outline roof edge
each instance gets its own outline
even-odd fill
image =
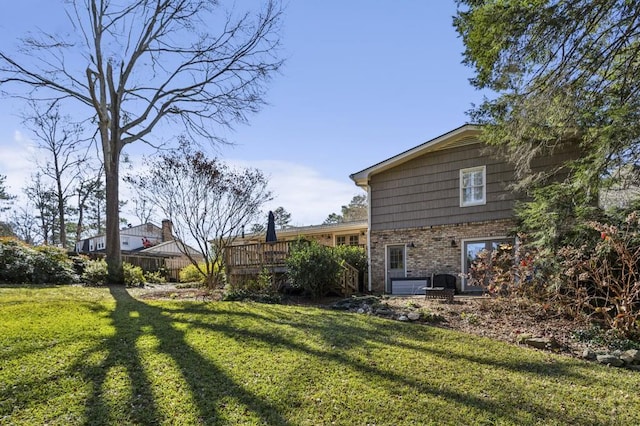
[[[419,145],[364,169],[349,176],[355,184],[361,187],[366,187],[371,176],[404,163],[436,148],[442,145],[462,140],[468,137],[477,136],[480,132],[481,126],[467,123],[457,128]]]

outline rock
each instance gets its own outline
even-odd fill
[[[586,348],[582,353],[581,357],[586,360],[590,360],[591,361],[596,360],[596,354],[593,350]]]
[[[409,321],[409,318],[405,315],[401,315],[398,319],[399,321],[403,321],[404,322]]]
[[[619,358],[613,355],[609,354],[605,354],[603,355],[597,355],[596,359],[599,363],[609,365],[615,367],[620,367],[624,365],[624,361],[623,361]]]
[[[407,314],[408,319],[412,321],[416,321],[420,319],[420,313],[416,312],[411,312]]]
[[[395,313],[391,310],[386,308],[380,308],[375,311],[376,315],[385,316],[389,316],[394,314]]]
[[[528,339],[532,339],[533,337],[533,335],[526,333],[521,333],[523,334],[518,334],[516,337],[516,342],[519,344],[524,344]]]
[[[621,353],[619,357],[627,364],[632,364],[639,363],[640,361],[640,351],[633,349],[625,351]]]
[[[363,314],[367,311],[365,309],[361,308],[360,307],[357,311],[358,314]]]
[[[558,349],[559,345],[556,340],[552,337],[548,338],[544,337],[542,338],[531,338],[524,340],[524,343],[535,348],[540,349]]]

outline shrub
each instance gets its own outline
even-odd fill
[[[131,264],[125,262],[123,265],[125,285],[130,286],[143,286],[146,282],[142,268],[138,266],[134,266]]]
[[[586,308],[588,314],[593,315],[602,320],[607,327],[618,331],[628,337],[638,337],[640,333],[640,217],[638,212],[631,212],[621,224],[617,225],[591,221],[590,225],[599,235],[601,239],[593,246],[584,243],[581,247],[565,247],[559,253],[565,268],[566,287],[562,289],[562,300],[568,305],[573,305],[576,312]]]
[[[82,278],[85,283],[92,285],[104,285],[108,283],[108,275],[107,264],[104,259],[99,259],[97,260],[91,260],[87,262]],[[146,281],[142,269],[125,262],[123,265],[125,285],[130,286],[142,286]]]
[[[190,264],[181,269],[179,273],[179,281],[185,283],[194,282],[212,288],[224,285],[226,277],[220,270],[219,266],[216,264],[210,265],[211,271],[207,276],[206,271],[206,263],[202,262],[197,265]]]
[[[246,300],[262,303],[276,304],[281,302],[281,295],[272,292],[266,293],[258,293],[254,292],[244,289],[237,289],[230,289],[224,293],[222,300],[227,301],[248,301]]]
[[[527,245],[527,239],[524,234],[518,234],[518,241],[516,245],[504,243],[492,251],[482,250],[472,264],[466,277],[470,285],[480,286],[488,293],[495,296],[526,297],[536,300],[544,299],[547,293],[546,282],[543,278],[542,269],[538,266],[541,261],[536,250]]]
[[[329,291],[337,286],[341,270],[340,259],[335,251],[328,247],[323,246],[315,241],[299,241],[293,245],[290,254],[287,260],[288,273],[294,287],[301,288],[315,299],[326,295]]]
[[[74,270],[74,263],[67,255],[64,249],[50,246],[39,246],[34,248],[34,252],[31,258],[33,270],[32,273],[32,282],[36,284],[66,284],[73,283],[78,281],[78,276]]]
[[[86,283],[92,285],[102,285],[106,284],[107,280],[108,271],[107,270],[107,262],[103,259],[99,259],[97,260],[89,260],[85,265],[84,271],[82,275],[82,280]]]
[[[267,268],[263,268],[255,279],[250,279],[231,285],[226,285],[223,300],[228,301],[233,301],[250,300],[265,303],[279,303],[282,299],[277,293],[273,283],[273,275]]]
[[[46,246],[32,247],[14,238],[1,238],[0,243],[0,281],[12,283],[53,284],[73,283],[77,281],[77,275],[74,271],[73,261],[69,259],[64,250],[56,247]]]
[[[194,264],[190,264],[182,268],[179,272],[179,281],[183,283],[196,282],[200,283],[204,283],[206,278]]]
[[[342,245],[335,247],[333,250],[337,253],[338,258],[356,268],[359,273],[359,285],[361,289],[364,285],[364,279],[366,275],[368,263],[365,249],[357,246],[352,246]]]
[[[0,281],[11,283],[31,283],[33,268],[31,258],[34,250],[29,246],[14,238],[5,237],[0,239]]]
[[[155,283],[160,283],[158,284],[166,283],[166,277],[163,271],[159,270],[160,271],[150,272],[144,272],[144,275],[146,282]]]

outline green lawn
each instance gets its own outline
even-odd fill
[[[227,302],[151,302],[134,299],[125,289],[65,287],[46,288],[0,288],[0,424],[190,424],[349,425],[451,424],[482,425],[505,424],[640,425],[640,373],[610,368],[438,328],[390,321],[368,316],[301,307]]]

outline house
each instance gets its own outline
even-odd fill
[[[139,266],[145,271],[153,272],[161,269],[165,270],[169,279],[178,280],[179,271],[192,262],[180,249],[181,244],[174,239],[171,220],[163,220],[161,228],[152,223],[148,223],[136,226],[128,226],[120,229],[120,246],[124,261]],[[77,243],[75,248],[77,253],[92,255],[93,254],[100,255],[105,253],[106,241],[105,235],[100,235],[81,240]],[[186,244],[185,248],[193,259],[202,261],[202,253]]]
[[[161,228],[151,223],[125,227],[120,230],[120,247],[122,252],[128,252],[139,251],[165,241],[173,241],[171,221],[167,220],[163,220]],[[96,236],[80,240],[76,243],[75,252],[87,254],[98,252],[105,252],[106,244],[106,237],[103,233]]]
[[[295,241],[301,237],[310,240],[314,240],[323,245],[328,246],[348,245],[366,247],[367,221],[354,221],[331,224],[294,227],[288,227],[276,230],[278,241]],[[234,246],[265,242],[265,233],[251,233],[236,239],[233,243]]]
[[[514,243],[512,232],[516,223],[513,207],[517,197],[508,187],[515,179],[514,168],[498,157],[492,149],[479,141],[480,127],[467,124],[351,175],[353,181],[368,192],[369,206],[369,232],[368,239],[369,267],[368,290],[377,293],[399,293],[406,290],[405,280],[411,283],[413,293],[420,293],[435,273],[455,277],[457,290],[464,292],[481,290],[469,285],[461,275],[467,273],[471,264],[482,249],[492,250],[503,243]],[[546,167],[557,159],[541,159],[536,167]]]

